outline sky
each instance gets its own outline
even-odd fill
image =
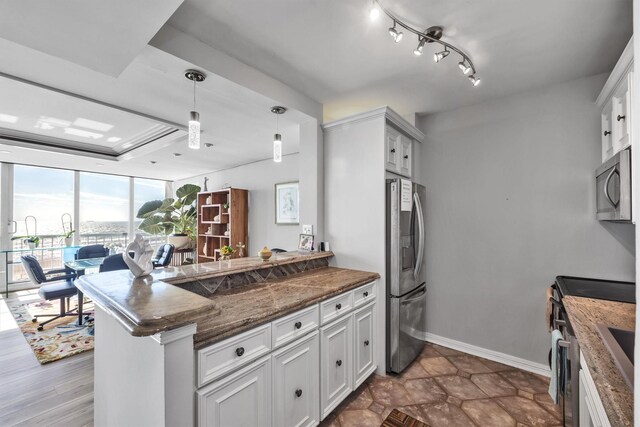
[[[73,198],[74,171],[19,165],[14,165],[14,220],[18,221],[19,234],[26,234],[24,219],[27,215],[36,216],[38,224],[38,234],[53,234],[62,233],[61,216],[65,213],[73,214]],[[87,221],[128,221],[129,185],[129,177],[80,172],[80,221],[83,223]],[[164,198],[164,181],[135,178],[134,191],[134,211],[146,201]],[[29,234],[35,234],[32,220],[29,224]],[[74,217],[74,224],[78,223]]]

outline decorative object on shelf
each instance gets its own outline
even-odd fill
[[[136,234],[135,239],[127,245],[126,249],[122,254],[124,262],[126,263],[132,273],[136,278],[150,274],[153,269],[152,259],[154,254],[153,249],[147,240],[143,238],[141,234]],[[133,257],[129,254],[133,252]]]
[[[223,208],[226,210],[228,210],[230,206],[229,202],[225,202],[223,205]]]
[[[204,256],[207,256],[207,242],[205,241],[204,245],[203,243],[202,251]]]
[[[206,231],[205,234],[212,235],[212,228],[213,227],[209,226]]]
[[[331,251],[329,242],[320,242],[319,245],[318,250],[321,252],[326,252]]]
[[[383,6],[381,0],[372,0],[371,4],[370,17],[372,21],[378,20],[381,10],[392,22],[392,26],[387,30],[395,43],[399,43],[403,38],[403,32],[396,30],[398,26],[417,36],[418,40],[418,44],[413,52],[417,56],[421,56],[424,51],[424,47],[426,43],[437,43],[445,47],[442,51],[435,53],[433,57],[434,62],[438,63],[448,56],[453,51],[460,55],[462,60],[457,64],[462,72],[469,80],[474,87],[479,85],[480,80],[476,75],[476,70],[474,65],[469,56],[460,49],[453,45],[442,40],[443,30],[441,26],[432,26],[423,31],[417,29],[413,27],[394,13]]]
[[[210,205],[212,203],[212,199],[210,195],[209,197],[206,198],[205,203],[205,204]]]
[[[195,70],[188,70],[184,73],[186,78],[193,81],[193,111],[190,112],[190,118],[188,124],[188,147],[192,149],[199,149],[200,147],[201,126],[200,125],[199,114],[196,110],[196,83],[204,81],[206,77],[202,72]]]
[[[220,250],[221,258],[223,260],[229,260],[235,251],[233,247],[228,245],[223,245]]]
[[[299,237],[299,242],[298,249],[300,250],[309,251],[313,251],[314,235],[300,234]]]
[[[220,216],[221,215],[215,215],[213,221],[215,222],[219,222],[221,221]]]
[[[275,224],[299,224],[299,182],[295,182],[279,183],[275,185]]]
[[[231,225],[227,224],[227,228],[224,232],[224,236],[229,237],[230,235],[230,226]]]
[[[243,242],[239,242],[236,247],[237,247],[238,251],[238,257],[240,258],[244,257],[244,250],[246,246]]]
[[[197,228],[197,208],[194,206],[200,187],[193,184],[186,184],[176,190],[176,199],[170,198],[163,200],[155,200],[144,203],[138,211],[136,217],[143,220],[138,229],[154,235],[168,235],[167,242],[172,244],[178,249],[189,247],[194,238]]]
[[[203,187],[203,191],[208,191],[207,184],[207,183],[209,179],[208,177],[204,177]]]
[[[272,256],[272,252],[266,245],[263,249],[260,250],[258,254],[260,258],[264,261],[268,261],[271,257]]]
[[[288,110],[284,107],[280,106],[275,106],[270,109],[272,113],[276,114],[276,133],[274,134],[273,149],[273,162],[282,162],[282,137],[279,133],[279,128],[278,119],[279,115],[283,114]]]

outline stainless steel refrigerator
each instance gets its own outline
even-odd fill
[[[424,187],[404,179],[387,179],[386,184],[386,238],[387,246],[386,269],[386,284],[387,338],[386,349],[387,371],[399,373],[407,367],[422,351],[426,319],[426,287],[424,263],[425,233],[424,207],[426,193]]]

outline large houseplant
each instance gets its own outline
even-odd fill
[[[192,184],[186,184],[176,190],[176,198],[168,198],[164,200],[154,200],[144,203],[137,213],[137,218],[142,219],[139,229],[151,234],[158,235],[169,235],[168,241],[173,244],[177,249],[190,246],[197,232],[197,211],[195,203],[200,186]]]

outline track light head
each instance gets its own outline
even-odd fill
[[[403,36],[403,32],[398,32],[396,29],[396,23],[395,20],[393,26],[388,29],[390,35],[395,42],[398,43],[402,40]]]
[[[460,69],[463,73],[464,75],[468,75],[472,70],[471,67],[465,64],[465,60],[463,58],[463,61],[459,62],[458,65]]]
[[[435,63],[436,62],[437,63],[448,56],[450,52],[448,51],[446,47],[445,46],[445,50],[435,53],[433,57]]]
[[[414,51],[414,55],[419,56],[423,55],[424,45],[426,42],[426,38],[423,37],[418,40],[420,40],[418,45]]]
[[[474,87],[479,85],[481,81],[480,79],[475,77],[475,75],[471,75],[468,77],[470,81]]]

